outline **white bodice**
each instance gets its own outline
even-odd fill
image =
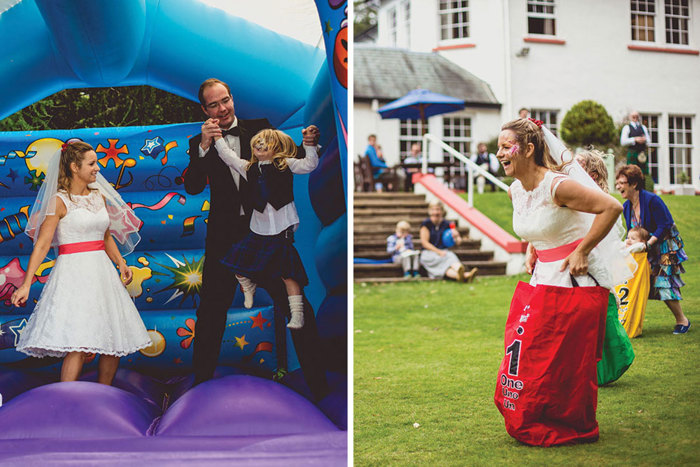
[[[526,191],[519,180],[513,182],[510,189],[514,208],[513,217],[513,228],[517,235],[529,242],[538,250],[553,248],[570,243],[582,238],[589,231],[592,220],[583,213],[555,204],[552,191],[554,181],[569,178],[564,175],[547,171],[541,183],[531,191]]]
[[[90,241],[103,240],[105,233],[109,227],[110,221],[102,196],[98,190],[94,190],[89,194],[84,196],[76,195],[70,195],[60,190],[57,194],[67,207],[67,214],[59,221],[56,232],[57,245]]]
[[[512,183],[510,189],[514,209],[513,216],[513,227],[516,234],[533,245],[536,250],[546,250],[571,243],[584,237],[589,231],[593,221],[593,216],[558,205],[554,202],[553,196],[556,191],[556,185],[561,181],[569,178],[565,175],[548,171],[539,185],[530,191],[526,191],[518,179]],[[562,260],[544,263],[538,260],[530,284],[535,285],[540,284],[570,287],[571,283],[568,271],[560,272]],[[590,274],[598,280],[600,284],[606,287],[612,287],[611,278],[599,253],[595,248],[588,256]],[[576,279],[581,286],[596,285],[587,275]]]

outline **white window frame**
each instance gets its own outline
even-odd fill
[[[545,126],[556,136],[558,136],[558,130],[560,122],[559,115],[559,110],[553,109],[531,109],[530,114],[531,118],[542,121]]]
[[[647,141],[647,152],[649,173],[656,184],[660,183],[660,173],[661,167],[659,161],[659,123],[662,117],[660,114],[640,114],[640,120],[647,129],[650,137],[650,141]]]
[[[397,47],[398,21],[398,12],[396,6],[392,6],[387,10],[388,37],[389,43],[391,47]]]
[[[681,171],[685,171],[689,178],[689,185],[694,179],[692,164],[692,152],[693,148],[692,139],[692,130],[693,120],[692,116],[686,115],[668,115],[669,166],[669,175],[671,185],[679,184],[678,175]],[[676,124],[681,123],[680,127]]]
[[[557,37],[556,4],[555,0],[527,0],[527,18],[528,22],[527,31],[527,35],[535,37]],[[539,18],[547,20],[548,19],[552,20],[554,30],[551,34],[531,32],[529,29],[529,18]],[[544,7],[544,9],[551,7],[552,12],[542,12],[530,11],[530,6],[535,7]]]
[[[630,18],[631,34],[631,40],[637,42],[647,42],[654,43],[656,40],[656,17],[657,13],[656,4],[656,0],[630,0],[630,6],[631,14]],[[634,24],[636,18],[650,18],[651,25],[650,26],[647,19],[644,25],[638,24]],[[639,38],[639,32],[644,32],[646,38],[642,39]],[[635,32],[637,30],[638,38],[634,39]],[[649,6],[653,7],[653,12],[649,12]],[[646,6],[646,11],[638,6]],[[636,5],[638,9],[634,9]],[[648,38],[651,34],[651,39]]]
[[[469,157],[472,151],[473,137],[473,117],[470,115],[456,115],[442,118],[442,140],[448,145],[466,157]],[[461,167],[457,168],[452,167],[444,170],[449,170],[449,176],[451,187],[455,186],[455,175],[465,176],[464,165],[451,154],[443,150],[442,153],[442,159],[446,162],[459,162]],[[454,128],[459,128],[460,136],[455,136]],[[459,122],[459,126],[454,124]],[[462,182],[466,181],[462,177]]]
[[[689,46],[689,31],[691,18],[690,15],[690,0],[663,0],[664,4],[664,27],[665,25],[664,37],[665,43],[669,45],[682,46]],[[679,23],[679,29],[670,28],[669,21],[677,20],[680,23],[686,23],[684,28]],[[680,42],[669,42],[669,34],[673,34],[674,32],[678,33],[680,38]],[[685,14],[681,14],[683,9],[685,10]],[[677,8],[678,12],[672,11]],[[685,6],[681,5],[685,1]]]
[[[421,120],[405,119],[401,119],[399,127],[399,158],[402,162],[410,152],[411,145],[417,143],[422,145],[423,125]]]
[[[410,49],[411,33],[411,7],[410,0],[404,0],[402,7],[403,7],[403,18],[405,31],[406,43],[406,48]]]
[[[456,42],[466,40],[471,37],[471,17],[469,4],[469,0],[436,0],[438,3],[438,20],[439,42],[442,43]],[[458,1],[463,4],[456,8],[451,7],[452,1]],[[460,21],[453,22],[453,15],[460,15]],[[461,18],[461,14],[466,14],[466,21],[462,23]],[[455,27],[458,31],[458,38],[453,34]],[[447,24],[443,26],[443,17],[447,18]],[[466,34],[462,35],[462,28],[466,27]],[[443,38],[443,31],[447,31],[447,37]]]

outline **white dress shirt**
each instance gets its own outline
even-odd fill
[[[630,146],[635,144],[634,137],[629,137],[630,128],[628,123],[621,129],[620,144],[623,146]],[[646,144],[651,143],[651,139],[649,133],[647,129],[643,124],[639,123],[635,123],[631,122],[630,124],[637,126],[641,126],[641,127],[646,138]]]
[[[251,214],[250,230],[256,234],[268,236],[277,235],[292,226],[295,231],[299,223],[299,219],[294,200],[277,210],[269,202],[265,207],[262,213],[256,210]],[[221,139],[216,141],[215,146],[222,161],[247,180],[247,168],[249,161],[244,160]],[[305,159],[287,158],[286,161],[290,171],[296,174],[306,174],[314,170],[318,164],[318,147],[304,145],[306,155]],[[273,161],[259,161],[258,165],[271,164]]]
[[[240,154],[241,145],[240,144],[240,137],[231,135],[229,134],[222,138],[230,148],[236,152],[236,154]],[[233,178],[235,184],[238,189],[239,187],[239,179],[240,175],[234,169],[230,168],[231,174]],[[203,149],[200,142],[199,149],[199,157],[201,158],[205,156],[207,151]],[[236,116],[231,125],[227,130],[229,130],[237,126],[238,126],[238,121]],[[240,213],[239,213],[242,217],[245,213],[243,206],[241,204]]]

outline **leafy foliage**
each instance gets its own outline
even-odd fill
[[[377,11],[380,3],[376,0],[355,0],[353,5],[354,9],[354,36],[357,37],[377,25]]]
[[[31,105],[0,121],[0,131],[12,131],[137,126],[190,122],[204,120],[204,116],[198,103],[149,86],[73,89],[63,90]]]
[[[598,147],[605,147],[614,142],[617,136],[615,132],[615,126],[612,119],[603,106],[592,100],[584,100],[574,105],[566,114],[560,125],[560,134],[563,140],[572,146],[585,147],[591,145]]]

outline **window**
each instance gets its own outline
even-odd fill
[[[471,151],[472,136],[471,125],[471,118],[467,117],[443,117],[443,138],[444,142],[465,156],[469,155]],[[451,162],[453,157],[450,153],[443,151],[443,158],[448,158]]]
[[[528,22],[528,33],[531,34],[552,35],[556,35],[555,25],[554,6],[554,0],[527,0]]]
[[[688,45],[689,6],[688,0],[664,0],[665,8],[666,43],[675,44]]]
[[[405,0],[403,4],[404,12],[405,35],[406,39],[406,48],[410,48],[411,29],[410,20],[411,22],[410,13],[410,0]]]
[[[659,182],[659,169],[658,150],[659,132],[658,115],[640,114],[640,118],[643,125],[647,128],[650,137],[650,141],[647,141],[647,149],[648,165],[652,178],[656,184]]]
[[[691,154],[693,146],[692,141],[691,117],[683,116],[675,116],[669,115],[669,153],[671,184],[682,183],[689,183],[693,180]]]
[[[388,27],[390,46],[397,46],[397,12],[396,8],[391,8],[388,12],[388,19],[389,29]]]
[[[422,143],[423,128],[422,121],[418,120],[400,120],[400,130],[399,143],[400,159],[402,162],[410,152],[411,145],[415,143]]]
[[[654,28],[655,14],[655,4],[656,0],[631,0],[631,16],[632,40],[654,42],[655,40]]]
[[[554,110],[550,110],[532,109],[530,113],[532,118],[536,120],[541,120],[546,127],[555,135],[558,135],[558,111]]]
[[[439,7],[441,36],[441,40],[460,39],[469,37],[469,15],[468,0],[439,0]]]

